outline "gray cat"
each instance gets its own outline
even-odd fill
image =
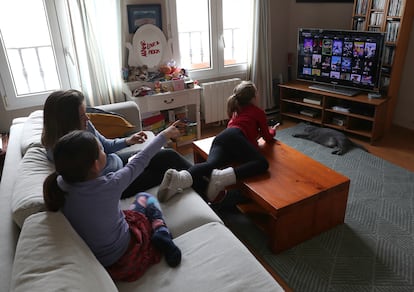
[[[305,127],[303,133],[296,133],[292,135],[293,137],[302,138],[313,141],[324,146],[335,149],[330,153],[338,155],[343,155],[352,148],[356,147],[368,152],[368,150],[362,146],[352,141],[347,137],[343,133],[333,129],[320,127],[310,125]]]

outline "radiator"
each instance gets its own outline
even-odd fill
[[[241,78],[232,78],[234,79],[221,80],[212,82],[202,83],[203,91],[201,105],[201,110],[206,124],[208,123],[219,122],[228,119],[226,111],[227,109],[227,99],[233,92],[234,87],[241,82]]]

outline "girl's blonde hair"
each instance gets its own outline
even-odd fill
[[[234,113],[240,112],[240,108],[251,103],[251,101],[255,98],[257,93],[257,89],[254,83],[250,81],[243,81],[235,87],[232,95],[228,98],[227,103],[227,114],[230,120]]]

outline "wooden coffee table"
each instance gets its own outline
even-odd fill
[[[271,251],[279,253],[334,227],[344,222],[350,179],[318,162],[280,141],[270,144],[259,140],[260,149],[270,164],[268,173],[258,175],[240,182],[239,186],[242,193],[251,199],[253,205],[241,206],[242,210],[251,213],[256,213],[256,218],[261,217],[260,223],[269,237]],[[204,139],[195,141],[192,145],[195,164],[206,160],[214,137]]]

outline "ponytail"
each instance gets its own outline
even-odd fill
[[[227,103],[227,114],[229,119],[233,118],[232,117],[234,112],[238,112],[239,110],[239,106],[238,101],[235,94],[233,94],[228,98]]]
[[[59,210],[64,206],[66,192],[65,192],[58,186],[57,181],[58,174],[59,173],[55,172],[51,174],[50,174],[45,180],[43,184],[43,196],[46,208],[49,211],[57,212]]]
[[[233,93],[227,100],[227,114],[230,120],[234,113],[238,113],[241,107],[243,107],[251,103],[254,98],[255,98],[257,93],[257,89],[253,82],[249,81],[243,81],[234,88]]]

